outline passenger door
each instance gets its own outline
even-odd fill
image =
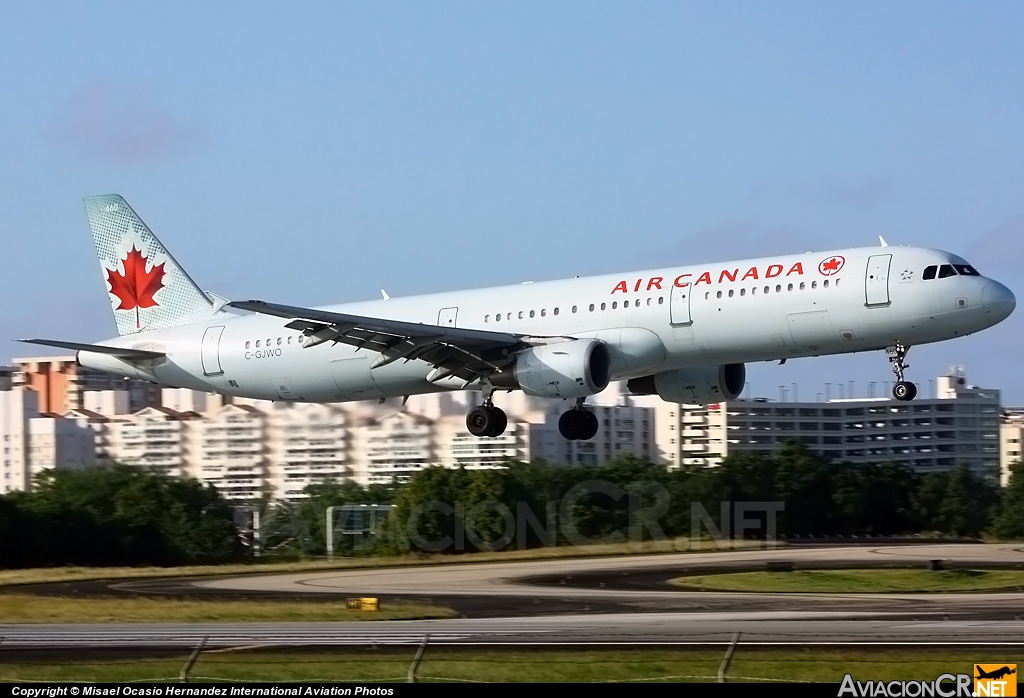
[[[890,267],[892,256],[891,254],[869,256],[866,272],[865,280],[866,306],[886,305],[890,303],[888,283]]]
[[[201,348],[201,359],[203,371],[205,376],[216,376],[223,375],[223,371],[220,360],[219,353],[220,340],[225,328],[224,326],[215,326],[206,328],[202,341]]]

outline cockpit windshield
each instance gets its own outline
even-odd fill
[[[962,264],[944,264],[940,265],[931,265],[925,268],[922,275],[922,280],[931,280],[937,278],[947,278],[959,275],[968,276],[980,276],[979,272],[970,265]]]

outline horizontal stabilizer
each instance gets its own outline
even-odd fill
[[[76,351],[83,351],[107,354],[120,358],[137,360],[158,358],[166,355],[164,353],[144,350],[63,341],[42,339],[21,339],[20,342],[56,347]]]

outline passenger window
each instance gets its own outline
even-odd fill
[[[546,309],[542,309],[540,312],[541,317],[545,317],[546,315]]]
[[[510,312],[506,314],[506,320],[511,320],[512,316],[512,313]]]
[[[658,301],[659,305],[664,303],[664,299],[663,297],[659,297]]]
[[[612,309],[617,309],[618,304],[616,303],[618,302],[613,302],[612,305]]]
[[[812,289],[816,289],[817,287],[817,281],[812,281],[811,286]]]
[[[523,311],[519,311],[518,314],[518,319],[523,319],[524,317],[524,313]]]
[[[589,307],[589,309],[592,313],[595,309],[595,305],[594,304],[590,304]]]
[[[799,286],[799,290],[805,290],[805,283],[803,282],[801,282]]]
[[[958,264],[953,266],[959,274],[967,276],[981,276],[974,268],[969,265],[960,265]]]
[[[721,299],[723,294],[722,293],[721,291],[718,291],[716,295],[717,299]]]
[[[572,313],[577,313],[577,306],[573,305],[575,306],[572,306]]]
[[[648,297],[646,302],[648,306],[651,306],[652,304],[652,299],[649,297]]]
[[[272,343],[272,339],[270,338],[269,337],[266,341],[266,346],[270,347]]]
[[[261,344],[260,340],[257,340],[255,344],[255,348],[259,348],[261,345]]]
[[[559,313],[559,307],[558,309],[557,307],[553,309],[553,314],[557,316]]]
[[[931,265],[926,267],[923,273],[922,278],[924,280],[931,280],[936,278],[937,265]]]
[[[829,286],[829,279],[828,281],[827,279],[823,281],[823,287],[826,288]]]
[[[278,337],[276,343],[279,347],[282,343],[282,338],[280,337]]]
[[[606,303],[602,303],[600,307],[600,308],[602,311],[606,310]]]
[[[535,311],[533,310],[532,309],[529,313],[529,317],[531,318],[535,317]]]
[[[769,294],[770,292],[770,288],[769,286],[765,286],[763,290],[764,295],[765,294]]]
[[[487,322],[488,324],[490,317],[489,313],[487,316],[486,314],[484,320],[486,324]]]
[[[740,292],[740,296],[742,297],[746,295],[746,289],[741,289]]]
[[[788,284],[788,288],[787,289],[788,291],[792,291],[794,287],[793,284]]]
[[[754,286],[751,290],[751,295],[756,295],[757,288],[755,287]]]
[[[495,315],[495,322],[500,322],[501,318],[501,314],[500,313]]]
[[[952,265],[946,264],[942,264],[939,269],[939,278],[945,278],[952,277],[957,275]]]
[[[245,349],[249,349],[250,347],[250,341],[246,341],[245,344]]]
[[[728,293],[728,295],[730,298],[734,296],[734,291],[730,289]]]
[[[292,337],[290,334],[287,339],[287,344],[289,344],[290,345],[292,341]]]
[[[781,292],[782,288],[782,286],[781,285],[777,285],[775,290],[777,294],[778,293]]]

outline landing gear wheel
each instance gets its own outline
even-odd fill
[[[898,342],[893,346],[887,347],[886,352],[897,380],[892,389],[893,398],[900,401],[911,401],[917,396],[917,389],[914,383],[904,380],[904,370],[909,367],[904,361],[911,347]]]
[[[474,437],[489,436],[491,431],[496,425],[496,415],[489,409],[485,406],[478,406],[471,409],[467,415],[466,424],[469,431]]]
[[[593,412],[587,411],[583,413],[586,415],[586,427],[581,436],[581,440],[589,440],[595,437],[599,429],[599,421],[596,415]]]
[[[914,383],[907,381],[899,381],[893,385],[892,392],[894,399],[901,401],[911,401],[917,396],[917,388]]]
[[[578,440],[582,438],[588,427],[586,414],[583,410],[572,409],[562,414],[559,420],[559,430],[561,435],[567,440]]]
[[[481,405],[470,410],[466,419],[467,428],[472,435],[479,437],[495,437],[501,435],[507,427],[507,415],[500,409],[491,405]]]
[[[508,421],[506,413],[499,408],[492,406],[490,408],[494,414],[495,418],[495,424],[491,432],[487,434],[487,436],[496,437],[502,435],[506,429]]]

